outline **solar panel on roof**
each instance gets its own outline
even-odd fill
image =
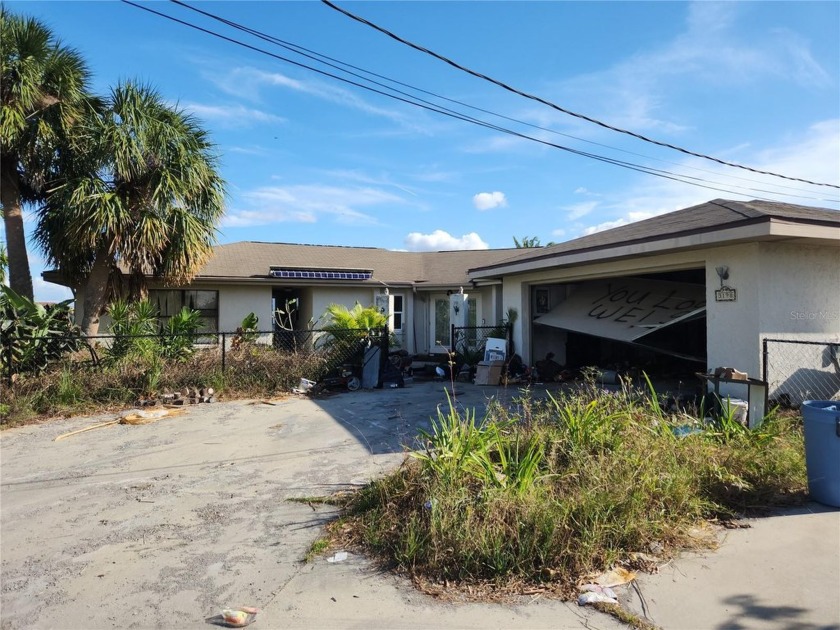
[[[271,269],[270,275],[276,278],[299,279],[314,279],[337,280],[368,280],[372,278],[372,272],[368,271],[325,271],[290,269]]]

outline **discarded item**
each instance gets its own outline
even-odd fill
[[[728,367],[718,367],[713,370],[714,377],[719,378],[735,380],[741,380],[746,381],[748,378],[748,373],[740,371],[734,368]]]
[[[502,370],[504,366],[504,361],[491,361],[487,362],[483,361],[478,363],[474,381],[476,385],[487,385],[494,386],[498,385],[501,379]]]
[[[301,390],[303,392],[307,392],[311,390],[316,384],[316,382],[305,378],[301,378],[297,389]]]
[[[579,589],[583,592],[588,592],[597,593],[605,596],[612,599],[617,599],[617,595],[612,589],[612,588],[590,583],[583,586]]]
[[[177,409],[165,408],[163,409],[149,410],[145,411],[141,410],[131,410],[124,413],[118,422],[122,424],[134,425],[149,424],[163,418],[181,415],[187,411],[184,409]]]
[[[245,607],[238,609],[226,609],[222,610],[221,614],[206,620],[209,623],[222,626],[238,628],[248,626],[256,620],[256,615],[259,610],[255,608]]]
[[[747,401],[735,398],[727,398],[721,402],[722,409],[722,413],[736,422],[746,427],[748,426],[749,405]]]
[[[332,563],[336,563],[341,562],[347,559],[350,555],[345,551],[338,551],[334,555],[327,559],[327,562]]]
[[[671,427],[671,431],[675,437],[686,437],[686,436],[703,432],[703,429],[701,427],[691,424],[684,424]]]
[[[112,421],[104,422],[89,426],[85,428],[66,433],[58,436],[53,441],[59,441],[71,436],[85,432],[118,424],[120,420],[114,420]]]
[[[577,602],[579,606],[589,605],[597,603],[602,603],[617,604],[618,600],[601,593],[593,592],[586,592],[579,595]]]
[[[616,567],[602,574],[595,579],[594,583],[603,587],[610,587],[619,586],[630,582],[636,579],[636,574],[633,572],[621,567]]]

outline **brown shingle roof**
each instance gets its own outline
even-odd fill
[[[705,232],[779,219],[800,223],[840,227],[840,211],[791,204],[753,200],[748,202],[716,199],[705,203],[582,237],[552,246],[527,250],[505,260],[480,267],[472,267],[470,271],[533,260],[538,260],[582,252]]]
[[[463,285],[469,283],[466,269],[495,263],[510,257],[513,249],[430,252],[404,252],[376,248],[272,243],[245,241],[215,246],[213,257],[197,275],[196,280],[211,278],[267,278],[272,267],[299,268],[316,270],[337,269],[369,270],[373,272],[373,281],[395,284]]]

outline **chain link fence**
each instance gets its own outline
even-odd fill
[[[472,326],[460,327],[452,326],[451,335],[452,344],[451,351],[464,356],[471,356],[479,361],[484,360],[484,355],[487,339],[491,338],[506,339],[508,346],[508,353],[512,355],[512,327],[508,324],[492,326]]]
[[[784,408],[797,408],[806,400],[840,400],[840,342],[763,339],[763,376],[768,385],[768,394],[771,406],[778,405]]]

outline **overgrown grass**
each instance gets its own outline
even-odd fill
[[[227,351],[226,369],[222,371],[218,350],[198,351],[186,360],[165,360],[154,354],[147,356],[130,355],[118,361],[93,366],[80,355],[64,362],[54,364],[45,372],[35,375],[18,374],[12,387],[4,381],[0,386],[0,421],[6,428],[42,417],[98,412],[135,405],[140,398],[185,388],[213,387],[220,396],[229,399],[252,397],[267,397],[290,391],[302,377],[318,373],[324,360],[316,355],[303,353],[285,353],[255,344],[244,344],[239,349]]]
[[[672,429],[686,423],[687,417],[666,417],[655,398],[629,392],[607,393],[593,387],[544,402],[524,401],[517,415],[497,405],[483,421],[454,409],[438,415],[431,432],[422,436],[424,444],[398,471],[372,483],[350,498],[345,510],[353,541],[420,579],[431,582],[514,584],[553,582],[559,589],[570,589],[579,578],[629,557],[630,552],[648,552],[654,543],[668,550],[699,544],[690,534],[702,520],[730,516],[803,499],[806,484],[801,428],[796,418],[770,417],[758,431],[697,427],[697,432],[680,437]]]

